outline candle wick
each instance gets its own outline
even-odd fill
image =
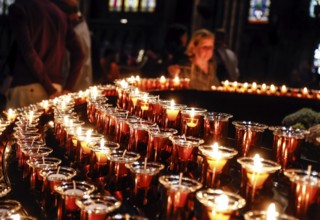
[[[42,156],[43,164],[45,164],[45,158],[43,157]]]
[[[183,185],[182,184],[183,173],[181,172],[179,176],[179,186]]]
[[[122,157],[126,157],[125,156],[127,152],[127,150],[124,150]]]
[[[74,179],[73,182],[73,189],[76,190],[76,183]]]
[[[144,163],[144,168],[146,171],[147,167],[147,162],[148,158],[146,156]]]
[[[309,180],[311,175],[312,169],[312,165],[308,165],[308,169],[307,174]]]
[[[62,167],[58,166],[57,173],[55,174],[59,174],[60,168]]]

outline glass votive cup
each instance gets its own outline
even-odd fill
[[[245,212],[244,219],[247,220],[251,220],[264,219],[269,219],[270,217],[268,218],[268,214],[267,211],[252,210],[254,211]],[[278,213],[277,213],[270,219],[281,220],[298,220],[298,219],[292,216],[284,214]]]
[[[239,153],[234,149],[222,146],[214,145],[201,145],[203,146],[199,146],[199,150],[204,157],[205,159],[204,167],[202,175],[203,182],[205,183],[206,187],[216,188],[220,186],[220,175],[223,171],[224,168],[229,160]]]
[[[196,198],[201,204],[204,210],[198,211],[202,216],[197,217],[200,219],[221,220],[227,220],[234,216],[236,212],[242,208],[246,205],[246,201],[240,196],[234,193],[219,190],[209,189],[201,190],[196,193]]]
[[[171,102],[168,102],[163,104],[162,117],[162,121],[161,123],[162,127],[167,128],[173,128],[179,130],[177,131],[181,131],[181,110],[187,108],[187,106],[186,105],[176,104],[173,105]]]
[[[181,110],[181,134],[183,134],[186,136],[191,136],[200,138],[204,138],[204,120],[207,110],[202,108],[190,108],[188,107]]]
[[[305,131],[303,130],[298,129],[294,129],[290,127],[282,127],[278,126],[280,127],[269,127],[269,129],[273,131],[273,154],[276,161],[281,164],[282,170],[284,170],[288,168],[293,166],[295,162],[299,160],[301,152],[300,148],[303,140],[305,136]]]
[[[109,161],[108,174],[105,182],[107,183],[105,186],[105,190],[112,192],[120,191],[120,192],[124,190],[128,185],[129,181],[128,177],[128,173],[127,169],[126,164],[130,164],[136,161],[140,158],[139,154],[134,152],[118,150],[114,150],[116,151],[113,151],[107,156]]]
[[[267,160],[262,158],[258,158],[256,157],[242,157],[236,160],[241,164],[242,169],[241,180],[241,193],[245,196],[247,203],[253,203],[258,195],[256,195],[264,186],[268,179],[270,179],[272,174],[281,169],[281,165],[273,161]]]
[[[26,166],[26,162],[29,158],[40,157],[46,157],[50,155],[53,151],[53,149],[51,148],[40,145],[39,146],[39,147],[34,146],[32,147],[22,147],[21,149],[22,155],[20,159],[19,157],[19,166],[23,171],[23,175],[28,175],[28,167]]]
[[[160,164],[162,163],[152,162],[141,161],[137,161],[135,162],[127,165],[127,167],[130,171],[132,175],[132,181],[133,185],[132,196],[133,203],[138,206],[144,206],[150,203],[148,197],[148,190],[155,185],[151,183],[159,173],[164,169],[164,165]]]
[[[86,135],[82,136],[78,136],[77,138],[80,143],[80,147],[78,148],[77,149],[77,155],[76,160],[79,168],[83,171],[86,169],[84,168],[90,164],[90,157],[92,149],[90,147],[99,143],[100,143],[100,141],[103,137],[103,135],[102,135],[94,133],[92,134],[91,135],[89,139]]]
[[[33,158],[29,158],[26,162],[32,170],[30,175],[30,188],[33,190],[41,191],[42,189],[42,182],[43,180],[41,174],[40,176],[40,172],[42,169],[55,168],[62,162],[61,159],[60,159],[53,157],[37,157]]]
[[[144,120],[134,123],[130,123],[130,137],[129,141],[128,150],[131,151],[139,153],[141,156],[145,156],[147,152],[148,136],[148,130],[152,128],[156,128],[157,124],[153,122]]]
[[[185,137],[183,134],[182,136],[178,135],[175,135],[168,138],[172,141],[173,145],[173,150],[172,155],[170,159],[170,168],[168,168],[172,171],[179,172],[188,172],[192,170],[188,170],[188,164],[195,163],[196,163],[198,150],[198,146],[199,146],[204,143],[203,139],[192,137]]]
[[[117,209],[121,206],[121,202],[119,200],[112,196],[99,194],[89,194],[91,195],[86,195],[81,198],[77,198],[76,200],[76,204],[81,210],[81,219],[84,220],[105,220],[109,213],[111,213]]]
[[[76,199],[83,197],[83,196],[91,194],[95,189],[95,186],[87,182],[83,181],[74,181],[70,182],[63,182],[58,185],[55,185],[54,190],[60,195],[57,215],[58,219],[71,219],[77,217],[79,217],[75,219],[80,219],[80,209],[76,204]]]
[[[229,119],[233,117],[233,115],[225,113],[213,112],[209,112],[206,114],[205,121],[205,135],[204,139],[206,143],[210,143],[217,142],[221,144],[226,142],[226,140],[228,136],[228,129]]]
[[[289,209],[292,213],[292,214],[300,219],[318,219],[320,215],[320,201],[319,197],[320,189],[320,173],[315,171],[309,172],[307,170],[295,169],[288,169],[283,172],[289,178],[291,185],[289,195]]]
[[[40,171],[40,175],[42,176],[43,180],[43,185],[42,196],[41,205],[46,211],[48,215],[53,214],[51,215],[56,215],[57,211],[58,201],[58,195],[54,189],[54,187],[61,184],[62,182],[71,181],[72,178],[76,176],[77,172],[72,168],[70,167],[58,166],[60,167],[44,169]]]
[[[108,217],[107,220],[148,220],[148,218],[141,216],[136,215],[124,214],[115,214],[115,215]]]
[[[92,151],[91,155],[90,164],[90,170],[89,174],[88,174],[90,178],[94,179],[102,177],[106,177],[108,172],[108,156],[111,152],[120,148],[120,144],[110,141],[103,141],[102,143],[91,146]]]
[[[116,142],[119,143],[122,148],[127,149],[128,149],[129,142],[130,136],[130,124],[134,123],[138,123],[142,120],[141,119],[135,116],[127,116],[119,118],[118,119],[116,125]]]
[[[152,128],[148,130],[149,137],[148,140],[147,153],[147,157],[149,161],[166,162],[170,157],[172,155],[173,145],[170,139],[168,139],[172,136],[177,134],[179,132],[175,129],[169,128]]]
[[[232,123],[235,127],[235,147],[238,151],[239,152],[239,156],[249,156],[253,152],[255,148],[261,145],[262,138],[262,134],[265,130],[267,127],[266,125],[254,122],[248,121],[233,121]]]
[[[163,193],[165,194],[161,197],[165,200],[162,203],[163,207],[162,214],[162,219],[188,219],[190,214],[190,210],[193,209],[192,198],[194,195],[193,193],[202,187],[202,184],[195,180],[177,175],[166,175],[160,177],[159,180],[160,184],[164,187]]]
[[[0,200],[0,218],[7,217],[13,214],[14,214],[18,213],[21,209],[22,208],[21,203],[15,200]]]

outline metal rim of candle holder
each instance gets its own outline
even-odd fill
[[[35,168],[39,168],[41,169],[51,167],[55,167],[61,164],[62,160],[58,158],[52,157],[35,157],[37,158],[28,159],[26,162],[30,167]],[[50,163],[45,163],[48,162]]]
[[[193,192],[201,188],[203,184],[193,179],[186,177],[182,177],[181,181],[181,185],[179,184],[180,180],[180,176],[178,175],[164,175],[159,177],[159,181],[166,189],[170,189],[176,191],[183,189],[183,191],[192,192]]]
[[[252,211],[246,212],[244,215],[244,219],[247,220],[265,219],[269,219],[267,217],[267,212],[265,211],[254,210]],[[287,215],[285,214],[277,213],[277,215],[275,216],[277,220],[298,220],[298,219],[292,216]]]
[[[2,200],[4,201],[0,201],[0,206],[2,210],[1,210],[0,214],[1,220],[3,216],[4,217],[8,216],[8,215],[16,213],[22,208],[21,203],[15,200]],[[7,210],[7,212],[4,211]]]
[[[76,200],[76,205],[81,209],[82,209],[89,214],[107,214],[112,212],[116,209],[120,207],[122,203],[117,199],[114,197],[109,195],[95,194],[91,194],[87,195],[82,196],[84,197],[78,198]],[[94,208],[90,205],[98,205],[100,204],[104,206],[105,207],[99,206],[99,208]]]
[[[110,152],[111,153],[107,155],[108,159],[113,162],[127,163],[131,163],[139,159],[140,158],[140,154],[134,152],[128,151],[127,150],[124,158],[123,155],[124,151],[122,150],[114,150]]]
[[[174,135],[168,138],[173,142],[174,145],[184,145],[186,147],[196,147],[204,143],[204,140],[202,139],[190,136],[178,135]]]
[[[205,119],[216,121],[227,121],[231,118],[233,118],[233,115],[228,113],[216,112],[207,112],[205,116]]]
[[[21,147],[21,151],[27,156],[32,157],[38,157],[47,156],[54,151],[53,150],[53,149],[49,147],[38,147],[35,146],[31,147]]]
[[[205,115],[207,113],[207,109],[201,108],[185,107],[187,108],[183,108],[181,111],[182,114],[191,114],[193,111],[194,115],[194,116],[201,115]]]
[[[290,181],[297,183],[301,183],[308,184],[312,186],[320,187],[320,173],[315,171],[312,171],[309,175],[307,170],[297,169],[287,169],[284,171],[284,175],[288,177]]]
[[[106,141],[105,140],[104,145],[101,149],[100,143],[95,143],[97,144],[92,145],[89,147],[92,151],[97,152],[106,152],[106,154],[110,154],[109,153],[120,148],[120,144],[115,142],[110,141]]]
[[[89,183],[85,181],[74,181],[75,183],[75,188],[74,187],[74,182],[64,181],[59,184],[54,186],[54,190],[58,193],[63,196],[68,196],[70,195],[65,195],[65,191],[69,189],[73,189],[78,189],[83,191],[83,195],[81,196],[87,195],[93,192],[96,188],[94,185]]]
[[[205,206],[210,209],[214,209],[216,205],[215,204],[215,199],[219,196],[224,195],[228,196],[229,200],[228,206],[227,210],[232,211],[234,211],[243,208],[246,204],[246,200],[240,196],[236,194],[231,192],[227,192],[219,189],[213,189],[209,188],[207,189],[201,190],[196,193],[196,197],[200,203],[201,203]]]
[[[76,177],[77,172],[76,170],[70,167],[66,167],[62,166],[60,167],[56,167],[46,168],[41,170],[40,173],[41,176],[49,181],[51,181],[49,177],[53,174],[61,174],[65,175],[65,178],[61,179],[58,180],[61,181],[66,181],[72,179],[75,175]],[[57,172],[59,168],[59,173],[57,173]],[[54,181],[56,181],[55,179]]]
[[[296,129],[291,127],[279,126],[269,126],[269,130],[273,131],[273,135],[277,136],[293,138],[299,139],[303,139],[305,136],[305,135],[309,133],[309,131],[301,129]]]
[[[230,148],[222,146],[218,146],[218,149],[221,153],[221,158],[230,159],[234,157],[234,156],[238,154],[238,151],[232,148]],[[199,146],[199,149],[202,154],[202,155],[211,157],[213,155],[209,152],[212,152],[214,148],[213,147],[212,145],[201,145],[203,146]]]
[[[270,173],[272,173],[276,172],[276,171],[281,169],[281,165],[280,164],[270,160],[268,160],[261,158],[260,160],[263,165],[263,171]],[[242,168],[253,170],[255,171],[256,169],[254,162],[254,158],[252,157],[240,157],[242,158],[238,158],[237,161],[239,163],[244,167]]]
[[[148,220],[148,219],[142,216],[133,215],[127,214],[116,214],[107,218],[109,220]]]
[[[152,128],[148,129],[148,131],[152,136],[161,137],[169,137],[177,134],[178,132],[178,130],[171,128]]]
[[[166,167],[162,164],[157,162],[147,162],[146,170],[145,167],[145,161],[136,161],[130,164],[127,164],[126,166],[132,173],[141,174],[145,174],[150,175],[152,176],[157,174]],[[146,173],[145,171],[147,170],[148,172]]]
[[[250,121],[233,121],[232,124],[237,128],[235,129],[249,130],[253,130],[257,132],[263,132],[266,128],[267,130],[268,126],[264,124]]]

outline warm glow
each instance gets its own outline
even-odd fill
[[[175,105],[175,103],[173,99],[172,99],[170,104],[171,108],[172,109]]]
[[[268,208],[267,210],[266,219],[267,220],[276,220],[278,215],[277,211],[276,210],[275,204],[273,203],[271,203]]]
[[[29,124],[31,124],[33,120],[34,114],[33,110],[32,112],[31,110],[29,113]]]
[[[135,88],[134,93],[134,95],[138,95],[139,93],[139,89],[137,88]]]
[[[160,83],[163,84],[166,82],[166,78],[163,76],[161,76],[160,79]]]
[[[253,82],[251,88],[252,86],[252,90],[256,90],[257,88],[257,83],[255,82]]]
[[[309,94],[307,93],[309,92],[307,87],[304,87],[302,93],[305,95]]]
[[[243,85],[244,89],[247,89],[248,87],[248,83],[246,81]]]
[[[94,87],[93,86],[91,90],[92,98],[95,100],[96,99],[98,95],[98,91],[96,86],[95,86]]]
[[[266,91],[267,86],[266,85],[264,82],[261,87],[262,92],[263,91]]]
[[[78,126],[76,132],[78,136],[81,136],[82,132],[82,127],[79,126],[79,128]]]
[[[233,82],[233,87],[237,87],[238,86],[238,82],[236,81]]]
[[[190,117],[193,119],[195,114],[194,108],[191,109]]]
[[[176,76],[173,81],[175,86],[181,85],[180,84],[180,80],[178,76]]]
[[[221,151],[219,151],[219,147],[218,143],[215,142],[212,147],[212,154],[211,156],[215,159],[217,160],[221,158]]]
[[[137,82],[140,82],[140,76],[138,74],[135,78]]]
[[[105,144],[105,142],[103,138],[101,138],[100,144],[100,148],[103,148]]]
[[[227,80],[225,81],[224,82],[224,86],[227,86],[225,87],[229,86],[229,81]]]
[[[20,220],[21,219],[20,214],[12,214],[14,215],[10,215],[10,218],[13,220]]]
[[[223,194],[221,195],[216,198],[215,199],[215,203],[217,211],[226,211],[228,208],[229,203],[229,199],[227,195]]]
[[[270,92],[274,93],[276,90],[275,86],[272,84],[271,84],[270,88]]]
[[[90,129],[88,131],[87,129],[86,136],[86,142],[89,143],[90,143],[91,139],[92,131],[94,130]]]
[[[261,158],[259,154],[256,154],[254,157],[254,170],[257,171],[261,171],[262,167],[263,167]]]
[[[41,102],[41,106],[46,110],[44,111],[47,111],[49,107],[49,103],[48,100],[44,100]]]
[[[286,93],[287,91],[287,87],[284,85],[282,85],[281,90],[282,93]]]
[[[10,121],[14,121],[16,117],[16,115],[15,111],[14,111],[10,108],[7,113],[7,119]]]

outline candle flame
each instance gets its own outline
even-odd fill
[[[226,210],[228,209],[229,201],[229,197],[227,195],[223,194],[222,194],[221,195],[216,198],[215,197],[215,202],[217,209],[217,210],[222,211]]]
[[[257,88],[257,84],[258,83],[254,82],[252,84],[252,89],[256,89]]]
[[[246,81],[243,85],[243,86],[245,89],[248,88],[248,83]]]
[[[175,103],[173,99],[172,98],[171,102],[170,106],[171,104],[171,108],[173,108],[175,105]]]
[[[100,144],[100,148],[103,148],[105,144],[105,142],[103,138],[101,138]]]
[[[194,118],[195,112],[194,108],[191,108],[191,110],[190,117],[193,118]]]
[[[306,87],[303,88],[303,93],[306,94],[308,93],[308,88]]]
[[[94,130],[90,129],[88,131],[87,129],[86,136],[86,141],[88,144],[91,140],[92,131]]]
[[[174,79],[175,84],[176,83],[179,83],[180,81],[179,77],[177,75]]]
[[[219,146],[217,142],[215,142],[212,147],[212,156],[217,159],[220,159],[221,157],[221,151],[219,151]]]
[[[225,86],[229,86],[229,81],[227,80],[225,80],[224,83]]]
[[[236,81],[233,82],[233,87],[237,87],[238,86],[238,82]]]
[[[287,89],[285,85],[282,85],[281,90],[283,93],[287,92]]]
[[[35,112],[31,111],[29,113],[29,124],[31,124],[33,120],[34,113]]]
[[[135,78],[135,79],[138,83],[140,80],[140,76],[138,74]]]
[[[275,91],[275,86],[272,84],[271,83],[270,89],[271,91]]]
[[[267,210],[266,219],[267,220],[276,220],[278,215],[277,211],[276,210],[275,204],[273,203],[271,203],[268,208]]]
[[[137,95],[139,94],[139,89],[137,88],[135,88],[134,94]]]
[[[262,166],[263,168],[262,161],[262,160],[259,154],[256,154],[254,157],[254,168],[257,170],[261,170]]]
[[[64,118],[64,122],[65,126],[68,126],[69,119],[67,114],[66,116],[65,114]]]
[[[81,136],[82,132],[82,127],[80,125],[78,128],[77,126],[77,131],[76,132],[78,136]]]
[[[166,79],[163,75],[162,77],[161,75],[160,80],[161,83],[165,83]]]

